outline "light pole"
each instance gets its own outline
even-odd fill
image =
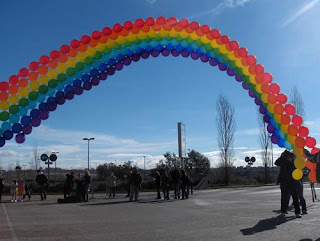
[[[144,160],[144,172],[145,170],[145,156],[143,156]]]
[[[55,161],[55,177],[54,182],[56,182],[56,165],[57,161]],[[52,152],[52,154],[58,154],[60,152]]]
[[[88,172],[90,170],[89,167],[89,144],[90,140],[94,140],[94,138],[83,138],[83,140],[87,140],[88,142]]]
[[[26,168],[24,168],[28,165],[23,164],[23,168],[24,178],[25,181],[26,172]]]

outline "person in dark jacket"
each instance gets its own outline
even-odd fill
[[[299,205],[297,189],[299,184],[298,181],[294,180],[292,176],[292,173],[295,169],[294,163],[295,155],[289,151],[285,150],[281,155],[275,162],[275,166],[276,165],[280,167],[280,172],[278,180],[279,184],[280,182],[281,196],[281,212],[284,217],[287,213],[289,202],[290,196],[292,196],[295,212],[297,218],[301,218],[300,207]]]
[[[37,174],[36,181],[38,183],[39,187],[39,189],[41,200],[46,200],[46,189],[48,185],[48,180],[46,176],[39,170],[37,170]]]
[[[0,169],[0,204],[1,202],[1,198],[4,187],[4,183],[2,175],[2,171]]]
[[[77,175],[75,179],[76,185],[77,186],[76,189],[76,198],[77,202],[81,202],[85,200],[85,183],[83,178],[81,174],[80,173],[78,174]]]
[[[84,182],[85,188],[84,192],[85,190],[85,194],[84,201],[87,202],[88,202],[89,198],[88,197],[88,192],[90,188],[91,178],[89,171],[85,171]]]
[[[134,197],[134,201],[137,201],[138,199],[139,194],[139,190],[141,186],[142,181],[142,177],[140,173],[138,173],[138,169],[134,167],[133,172],[130,178],[130,201],[133,201],[133,197]]]
[[[179,170],[175,168],[171,173],[172,182],[173,182],[174,195],[174,199],[180,199],[180,186],[179,188],[180,182],[180,175]]]
[[[170,180],[168,175],[166,171],[164,171],[162,177],[162,187],[164,196],[164,200],[169,200],[169,192]]]
[[[186,199],[184,198],[188,199],[188,194],[186,190],[186,188],[188,184],[188,178],[186,172],[183,170],[181,170],[180,173],[180,181],[182,182],[180,182],[182,197],[182,199]]]
[[[73,178],[71,174],[66,174],[66,179],[64,185],[64,198],[66,199],[70,197],[71,195],[71,193],[73,185]]]

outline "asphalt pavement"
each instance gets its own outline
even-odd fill
[[[76,240],[151,241],[156,240],[177,241],[188,240],[192,241],[231,240],[237,241],[241,240],[276,241],[283,240],[320,241],[320,202],[312,202],[310,188],[306,184],[304,191],[308,209],[308,214],[296,219],[292,209],[286,217],[281,217],[279,212],[280,206],[280,193],[279,186],[250,187],[240,188],[231,188],[196,191],[187,200],[178,200],[172,199],[168,201],[155,199],[155,193],[141,193],[139,202],[130,202],[120,193],[113,199],[106,199],[104,194],[97,194],[86,203],[57,204],[57,199],[62,196],[48,195],[47,201],[41,201],[38,195],[33,195],[31,201],[12,203],[9,196],[4,196],[3,201],[0,205],[0,240]],[[319,189],[316,190],[320,197]]]

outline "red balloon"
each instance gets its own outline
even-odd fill
[[[268,94],[269,92],[269,85],[267,84],[262,84],[261,87],[261,89],[264,94]]]
[[[2,82],[0,82],[0,91],[7,91],[9,87],[9,83],[4,81]]]
[[[243,48],[239,48],[238,51],[238,53],[240,57],[246,57],[248,54],[248,50],[242,47]]]
[[[231,41],[229,44],[229,48],[234,51],[238,49],[239,47],[239,43],[236,41]]]
[[[277,96],[274,94],[268,94],[268,102],[271,104],[275,104],[277,101]]]
[[[96,40],[100,39],[101,35],[102,35],[100,31],[94,31],[91,36],[92,36],[92,38]]]
[[[31,62],[29,65],[29,69],[33,71],[36,71],[38,69],[39,65],[39,63],[34,61],[35,62]]]
[[[271,74],[269,73],[264,73],[263,75],[263,79],[264,83],[271,83],[273,78]]]
[[[26,68],[21,68],[19,71],[19,75],[20,77],[24,77],[28,76],[29,70]]]
[[[200,28],[200,24],[199,23],[194,21],[195,22],[191,22],[190,25],[190,27],[194,30],[196,30]]]
[[[83,35],[85,36],[82,36],[80,41],[84,44],[88,44],[89,43],[91,39],[88,35]]]
[[[294,115],[292,119],[292,123],[296,126],[301,126],[301,125],[303,121],[302,117],[299,115]]]
[[[316,175],[316,171],[315,170],[311,170],[308,175],[308,177],[311,183],[312,182],[314,183],[317,182]]]
[[[289,125],[288,128],[288,133],[293,136],[296,136],[298,133],[298,128],[297,127],[293,125]]]
[[[167,21],[168,24],[172,26],[175,26],[178,22],[178,20],[174,17],[170,17]]]
[[[319,152],[320,150],[319,148],[315,147],[311,150],[311,154],[315,154]]]
[[[208,25],[202,25],[204,26],[200,26],[202,27],[200,28],[203,33],[205,34],[209,33],[211,29],[210,28]],[[169,18],[168,22],[170,20]]]
[[[282,104],[285,104],[287,101],[287,96],[284,94],[279,94],[278,97],[278,102]]]
[[[16,84],[18,82],[19,78],[17,75],[13,75],[9,77],[9,83],[12,85]]]
[[[220,31],[216,29],[212,29],[214,30],[211,30],[210,34],[212,38],[216,39],[220,37]]]
[[[274,110],[276,114],[281,115],[282,115],[283,111],[284,113],[284,108],[282,104],[277,104],[274,106]]]
[[[60,51],[61,53],[66,54],[70,51],[70,47],[67,45],[63,45],[62,47],[61,45]]]
[[[48,56],[43,55],[43,56],[40,57],[39,62],[39,63],[44,65],[48,64],[49,60],[50,60]]]
[[[254,66],[255,65],[257,61],[255,56],[251,55],[250,55],[248,56],[247,56],[246,60],[249,66]]]
[[[75,49],[76,47],[77,49],[80,45],[80,41],[79,41],[75,39],[70,42],[70,46]]]
[[[135,21],[135,25],[138,27],[142,27],[144,24],[145,23],[143,19],[139,18]]]
[[[226,44],[230,42],[230,40],[228,36],[224,35],[220,37],[221,42],[224,44]]]
[[[305,137],[309,135],[309,129],[308,128],[304,126],[300,126],[299,131],[299,135],[303,137]]]
[[[277,84],[276,83],[272,83],[271,85],[270,83],[270,89],[271,93],[278,94],[280,91],[280,86]]]
[[[158,17],[158,19],[156,21],[157,24],[161,26],[161,25],[165,25],[167,21],[166,18],[165,18],[162,16]]]
[[[114,23],[113,30],[113,31],[117,33],[121,32],[122,28],[123,28],[121,24],[117,23],[115,25]]]
[[[105,27],[102,32],[104,34],[102,35],[109,36],[112,32],[111,28],[107,27]]]
[[[285,112],[290,115],[293,115],[295,112],[295,107],[291,104],[287,104],[285,107]]]
[[[305,145],[309,148],[314,148],[316,144],[316,140],[312,137],[307,137],[306,140]]]
[[[181,20],[180,18],[179,24],[182,25],[180,26],[184,28],[188,26],[189,25],[189,21],[187,19],[183,18]]]
[[[256,74],[262,74],[264,71],[264,66],[260,64],[258,64],[255,66],[255,70]]]

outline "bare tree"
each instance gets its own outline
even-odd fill
[[[301,94],[300,93],[296,85],[294,85],[291,90],[290,102],[295,106],[296,112],[299,115],[303,117],[305,117],[304,105]]]
[[[225,96],[220,95],[217,101],[216,106],[217,115],[216,120],[218,136],[218,145],[220,149],[220,161],[219,166],[223,168],[224,174],[225,184],[227,185],[229,184],[230,174],[231,167],[233,166],[233,159],[234,155],[232,145],[233,147],[234,135],[236,126],[235,122],[234,113],[234,109],[229,102]]]
[[[272,148],[272,145],[270,137],[266,127],[266,123],[264,122],[263,117],[257,109],[257,118],[259,129],[259,142],[261,149],[261,155],[264,167],[265,167],[265,182],[267,182],[268,178],[268,166],[273,166],[273,164],[271,158],[270,148]]]

